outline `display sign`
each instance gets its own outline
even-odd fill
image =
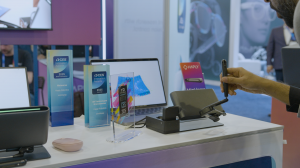
[[[186,0],[178,0],[178,33],[184,33],[185,27],[186,11]]]
[[[108,65],[84,65],[84,106],[85,122],[85,126],[90,128],[95,127],[110,126],[110,99],[109,84],[110,66]]]
[[[52,29],[51,8],[52,8],[51,3],[52,5],[51,0],[0,0],[0,29],[23,30],[34,30],[39,29],[44,30],[48,30]]]
[[[231,4],[231,0],[191,0],[190,3],[189,13],[190,17],[189,23],[190,27],[189,40],[190,62],[200,62],[201,64],[202,70],[205,75],[206,79],[218,81],[221,70],[222,72],[221,60],[224,59],[228,60],[229,56],[230,18],[230,12],[236,9],[231,9]],[[253,27],[247,26],[251,29]],[[232,2],[233,4],[238,2]],[[250,24],[253,22],[249,22]]]
[[[194,90],[205,89],[205,84],[203,75],[200,64],[199,62],[192,62],[188,63],[180,63],[181,69],[183,76],[186,89],[187,90]]]
[[[74,107],[73,84],[73,61],[72,54],[73,56],[72,50],[47,50],[47,75],[48,81],[47,79],[48,87],[48,105],[50,108],[50,126],[54,127],[58,126],[73,125],[74,121]]]

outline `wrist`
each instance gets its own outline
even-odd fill
[[[274,81],[270,80],[269,80],[265,78],[260,77],[258,85],[260,87],[259,89],[263,94],[270,95],[269,93],[270,89],[271,87],[272,89],[272,85]]]

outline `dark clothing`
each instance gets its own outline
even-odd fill
[[[28,52],[33,59],[33,53],[31,49],[31,46],[29,45],[18,45],[18,49],[24,50]]]
[[[276,80],[279,82],[284,82],[283,75],[283,71],[281,70],[275,70],[276,76]]]
[[[284,35],[284,31],[283,26],[282,26],[272,30],[269,40],[267,48],[267,65],[272,65],[275,70],[282,70],[282,62],[281,49],[287,45],[285,41]],[[274,60],[274,62],[272,62],[272,57]]]
[[[289,95],[290,106],[287,105],[287,111],[291,112],[295,112],[297,113],[299,108],[300,102],[300,89],[292,86],[290,86],[290,90]]]
[[[39,45],[41,46],[38,46],[38,55],[42,54],[43,55],[46,57],[47,55],[46,51],[51,49],[49,45],[49,47],[44,47],[43,45]]]
[[[19,58],[18,58],[19,60],[18,67],[25,67],[27,68],[27,72],[31,71],[32,73],[33,71],[33,63],[32,58],[28,52],[20,49],[18,51]],[[5,56],[5,67],[10,67],[8,66],[13,64],[13,56]],[[33,82],[30,84],[29,85],[30,93],[32,94],[34,93],[33,88]],[[2,66],[2,60],[1,58],[0,61],[0,66]],[[0,51],[0,57],[2,58],[2,54]]]

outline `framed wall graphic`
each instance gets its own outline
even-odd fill
[[[241,4],[240,8],[241,12],[240,19],[240,41],[239,52],[244,55],[245,58],[250,59],[252,58],[253,54],[259,50],[265,53],[265,49],[268,43],[269,37],[272,29],[283,25],[283,21],[277,17],[276,12],[272,9],[271,9],[269,4],[263,1],[259,0],[241,0]],[[265,56],[262,60],[266,60],[266,53]]]
[[[219,80],[219,76],[222,70],[221,64],[221,60],[224,59],[228,60],[229,50],[230,10],[230,0],[191,0],[190,9],[190,54],[189,58],[191,62],[200,62],[204,75],[206,79],[215,80]]]

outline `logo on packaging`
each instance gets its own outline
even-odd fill
[[[57,79],[68,78],[70,77],[69,64],[69,57],[67,56],[54,56],[53,59],[54,78]]]
[[[103,72],[92,72],[92,94],[106,94],[107,92],[107,80],[106,73],[105,71]]]
[[[98,73],[94,74],[94,77],[104,77],[106,75],[102,74],[96,74]]]
[[[63,61],[67,61],[67,58],[56,58],[56,61],[59,62]]]
[[[184,70],[193,69],[198,69],[199,67],[199,65],[187,65],[189,66],[185,65],[183,67]]]

